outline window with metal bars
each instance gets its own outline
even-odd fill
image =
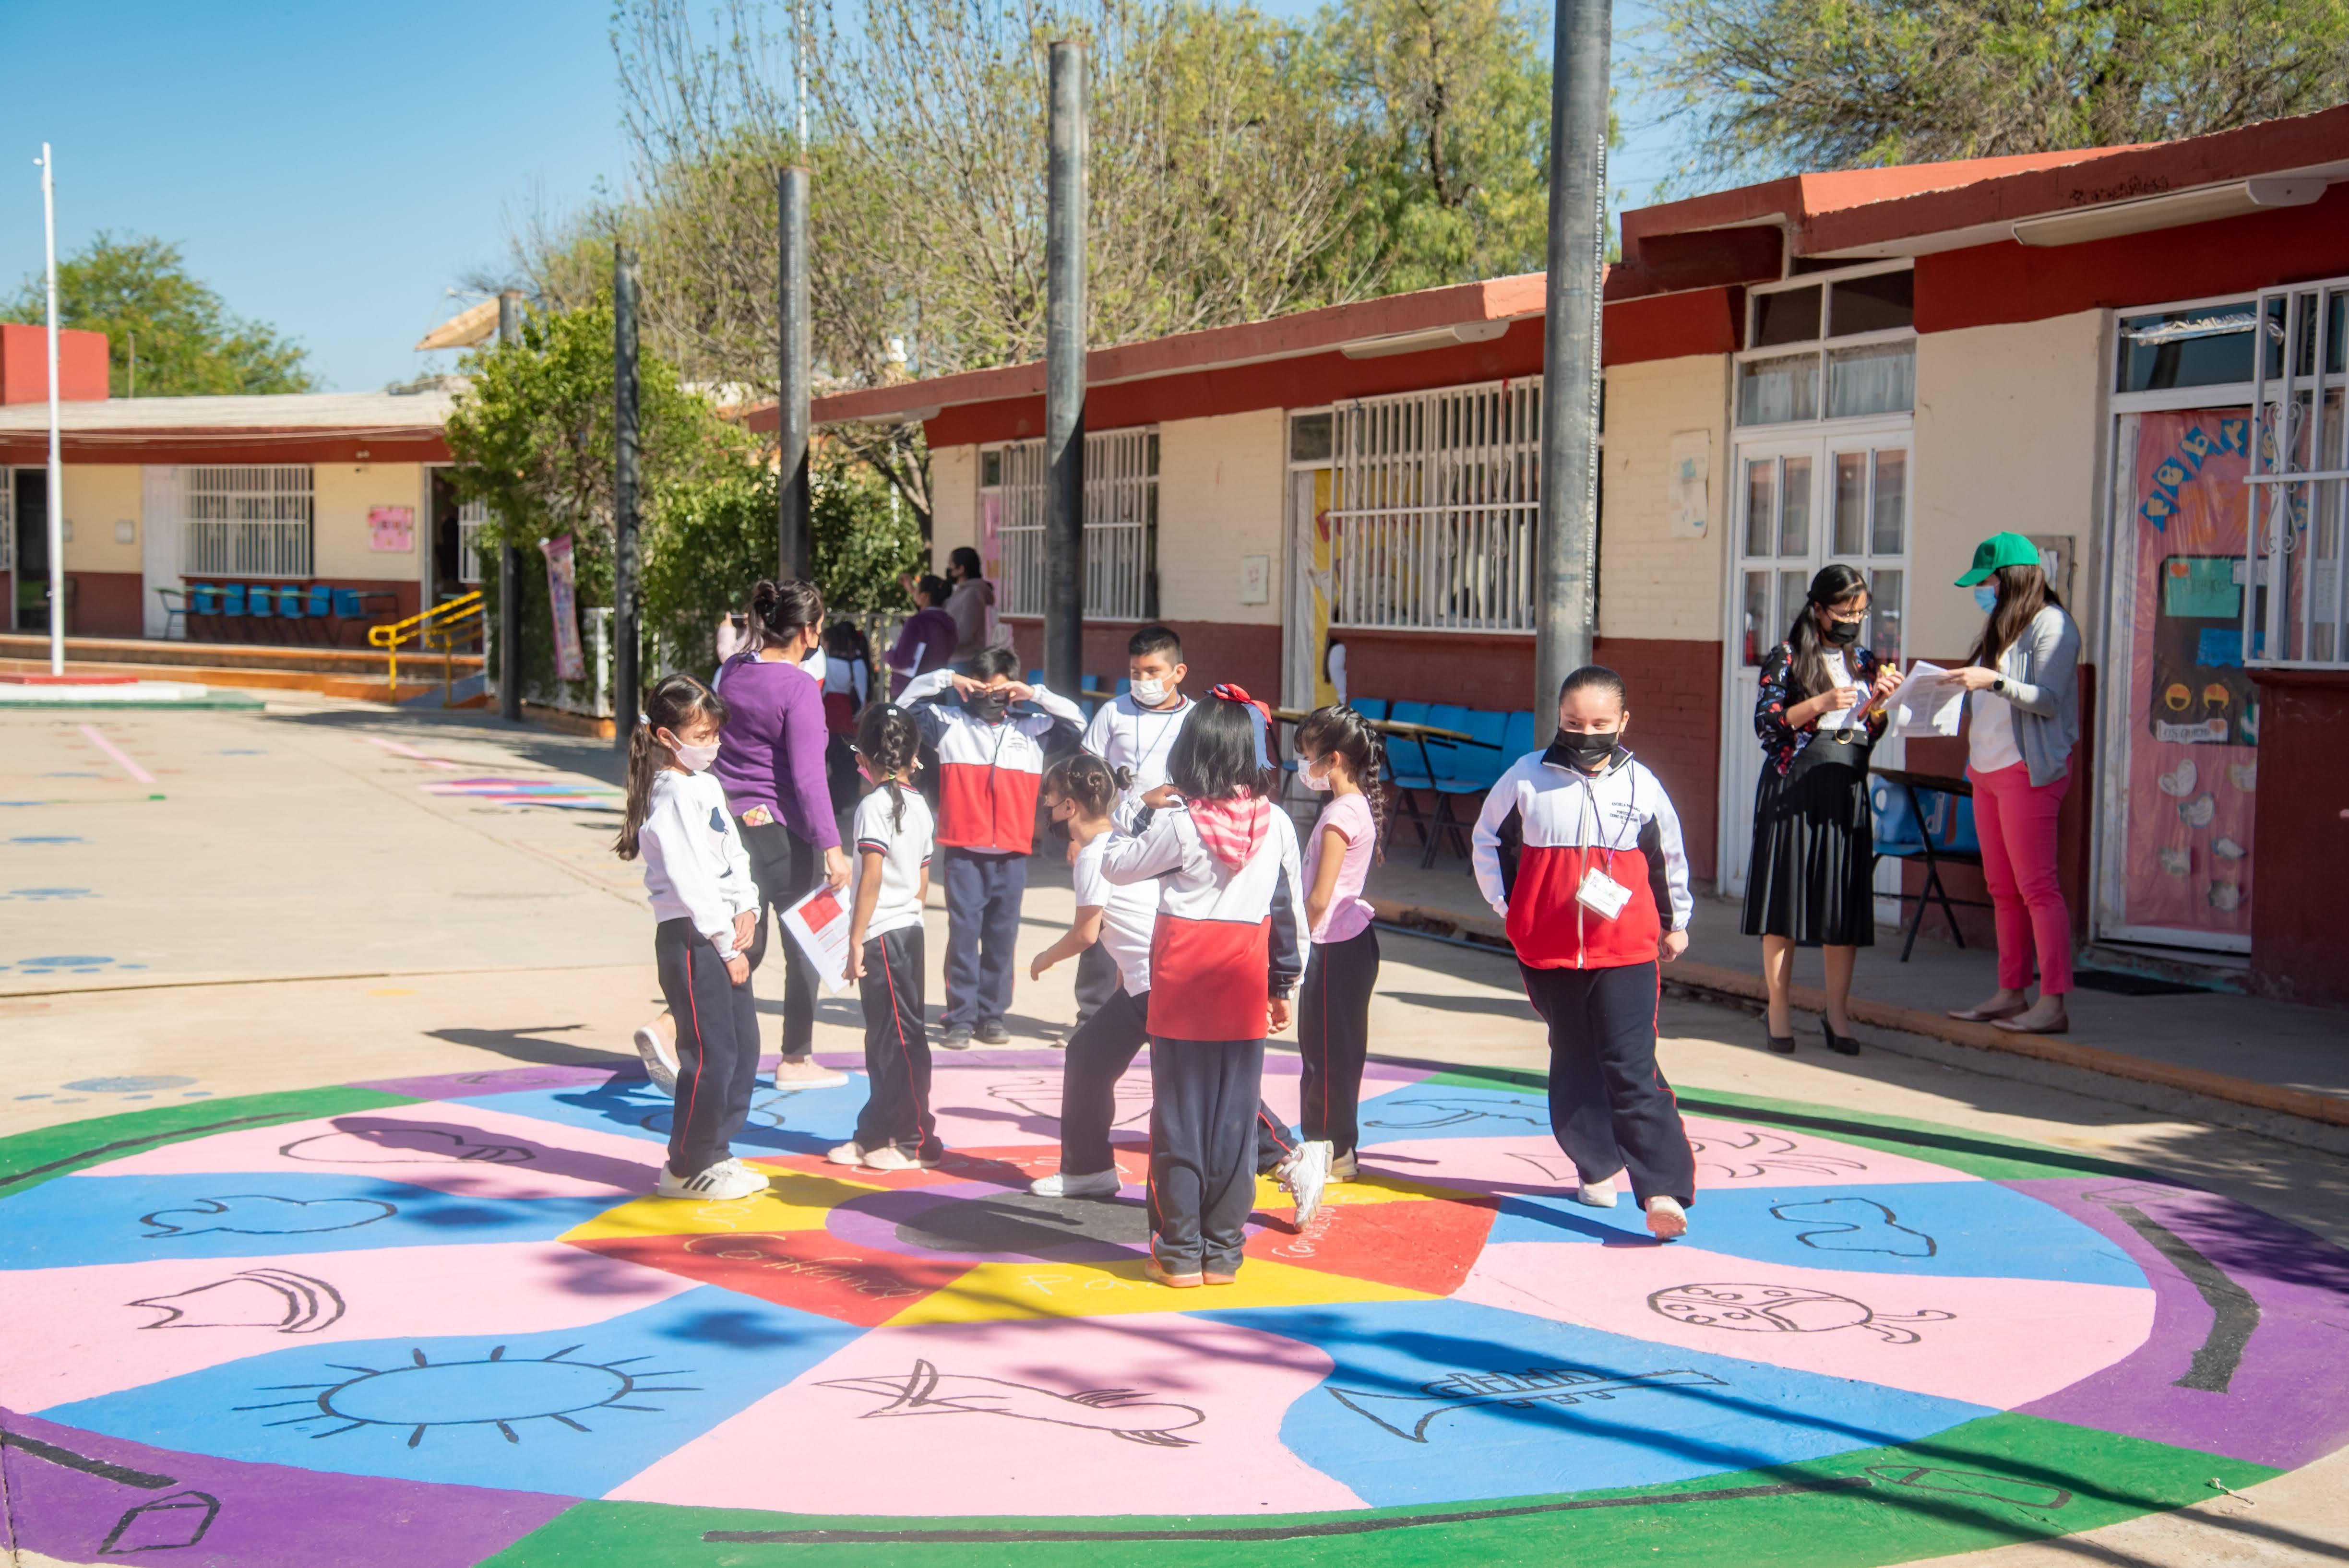
[[[1083,615],[1090,619],[1145,621],[1157,615],[1155,555],[1158,507],[1159,436],[1154,429],[1138,428],[1088,433],[1085,450]],[[993,515],[1000,557],[998,601],[1001,614],[1039,616],[1046,611],[1046,467],[1042,441],[1007,444],[982,454],[982,513]]]
[[[1330,511],[1332,626],[1367,628],[1519,632],[1534,630],[1539,495],[1540,377],[1341,402],[1332,412],[1333,504]]]
[[[457,575],[460,583],[477,586],[484,582],[484,570],[479,538],[489,519],[485,501],[469,500],[460,503],[458,515]]]
[[[183,572],[190,576],[306,577],[313,572],[313,469],[305,466],[181,467],[181,513],[184,533]]]
[[[2262,351],[2254,356],[2252,404],[2258,414],[2248,471],[2251,523],[2244,566],[2252,592],[2245,597],[2247,663],[2253,665],[2349,668],[2349,278],[2267,292],[2258,304]]]

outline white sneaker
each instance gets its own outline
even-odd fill
[[[738,1157],[730,1156],[721,1165],[730,1169],[740,1176],[757,1182],[761,1190],[765,1189],[770,1181],[769,1173],[749,1165]]]
[[[833,1147],[827,1150],[826,1159],[828,1162],[840,1166],[854,1167],[862,1165],[868,1152],[852,1140]]]
[[[1296,1200],[1295,1225],[1301,1231],[1318,1212],[1331,1168],[1332,1146],[1326,1140],[1300,1142],[1277,1172],[1279,1182]]]
[[[773,1088],[784,1091],[846,1086],[851,1080],[846,1073],[822,1066],[811,1057],[794,1060],[786,1058],[779,1062],[772,1077]]]
[[[1687,1233],[1688,1225],[1685,1211],[1679,1202],[1668,1196],[1659,1195],[1649,1200],[1646,1205],[1647,1227],[1659,1241],[1669,1241],[1680,1238]]]
[[[688,1199],[705,1201],[729,1201],[750,1196],[765,1189],[767,1182],[765,1176],[749,1171],[730,1161],[721,1161],[690,1177],[678,1177],[664,1164],[655,1190],[657,1196],[672,1199]]]
[[[1350,1152],[1336,1157],[1331,1162],[1328,1177],[1329,1183],[1334,1184],[1355,1181],[1359,1176],[1357,1153]]]
[[[1619,1196],[1613,1177],[1593,1181],[1583,1181],[1570,1195],[1578,1202],[1597,1208],[1612,1209],[1618,1205]]]
[[[678,1065],[673,1042],[667,1037],[656,1021],[641,1026],[634,1033],[634,1044],[644,1064],[652,1087],[662,1094],[673,1095],[676,1088]]]
[[[897,1172],[934,1169],[942,1163],[943,1154],[926,1157],[908,1154],[893,1145],[885,1145],[864,1154],[861,1163],[863,1169],[885,1172]]]
[[[1079,1174],[1064,1171],[1033,1180],[1030,1185],[1030,1194],[1050,1198],[1088,1198],[1112,1197],[1121,1190],[1122,1182],[1119,1172],[1113,1168],[1102,1171]]]

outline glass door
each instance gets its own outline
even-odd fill
[[[1744,892],[1752,830],[1752,807],[1763,756],[1753,726],[1761,663],[1791,626],[1817,570],[1831,561],[1847,562],[1861,571],[1870,583],[1872,612],[1866,645],[1889,662],[1901,659],[1909,519],[1909,430],[1854,431],[1741,443],[1736,455],[1735,565],[1733,580],[1723,764],[1723,830],[1719,886],[1734,896]],[[1901,743],[1889,739],[1875,752],[1878,763],[1899,766]],[[1897,864],[1879,872],[1878,892],[1898,892]],[[1895,905],[1878,911],[1890,919]]]

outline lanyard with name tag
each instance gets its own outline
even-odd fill
[[[1611,866],[1618,846],[1606,845],[1607,868],[1588,864],[1576,894],[1578,905],[1610,922],[1619,916],[1631,897],[1631,890],[1611,877]],[[1585,808],[1592,831],[1586,835],[1593,851],[1598,850],[1597,831],[1601,820],[1596,803],[1595,789],[1588,780],[1583,785]]]

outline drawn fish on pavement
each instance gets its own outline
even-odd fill
[[[1618,1394],[1690,1386],[1723,1387],[1723,1380],[1700,1371],[1679,1369],[1616,1377],[1583,1368],[1554,1367],[1516,1371],[1461,1371],[1421,1384],[1416,1394],[1390,1394],[1331,1387],[1328,1391],[1342,1404],[1404,1440],[1425,1443],[1430,1424],[1448,1411],[1496,1405],[1517,1410],[1530,1410],[1543,1405],[1572,1407],[1587,1399],[1609,1403]]]
[[[1133,1442],[1163,1447],[1191,1446],[1192,1440],[1174,1434],[1202,1423],[1206,1414],[1195,1407],[1151,1399],[1138,1390],[1118,1388],[1092,1389],[1067,1396],[1046,1388],[979,1376],[941,1373],[928,1360],[916,1360],[909,1375],[832,1379],[816,1386],[852,1390],[885,1398],[888,1402],[858,1418],[977,1413],[1097,1430]]]

